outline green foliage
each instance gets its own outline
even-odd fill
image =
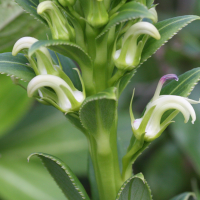
[[[108,30],[117,25],[120,23],[124,22],[138,18],[151,18],[152,16],[152,15],[147,8],[143,5],[139,3],[135,2],[129,2],[120,8],[117,13],[114,14],[108,24],[106,25],[98,36],[97,38],[101,36],[107,32]]]
[[[16,3],[20,5],[23,9],[29,13],[38,20],[46,24],[46,22],[41,16],[37,14],[36,9],[39,3],[39,0],[33,0],[35,1],[29,0],[15,0]]]
[[[141,59],[141,63],[145,62],[148,58],[152,56],[156,51],[170,39],[180,30],[184,27],[190,23],[195,20],[199,20],[200,18],[200,17],[196,16],[188,15],[189,16],[185,15],[187,16],[182,16],[169,19],[159,22],[156,24],[155,25],[159,32],[161,36],[161,40],[157,40],[153,38],[148,39],[147,43],[145,45],[144,50],[142,53]]]
[[[29,62],[23,54],[18,54],[17,56],[13,57],[11,53],[3,53],[1,54],[0,55],[0,72],[1,74],[5,74],[14,78],[16,78],[22,80],[26,82],[29,82],[35,75],[34,71],[27,65]]]
[[[59,186],[67,198],[69,200],[79,200],[84,199],[89,200],[89,198],[82,185],[79,181],[77,177],[76,177],[68,166],[66,166],[64,162],[57,158],[48,154],[42,153],[34,153],[29,156],[28,160],[34,155],[35,155],[40,158],[43,163]]]
[[[83,134],[76,130],[66,119],[63,114],[56,110],[55,108],[42,105],[33,107],[31,110],[16,127],[1,138],[0,143],[1,160],[0,167],[0,180],[1,184],[0,191],[1,197],[10,200],[21,199],[25,200],[28,199],[32,200],[57,199],[62,200],[66,199],[60,190],[49,175],[45,168],[38,162],[34,159],[29,163],[27,163],[27,156],[35,151],[40,152],[46,152],[49,154],[53,154],[61,159],[68,164],[68,165],[79,177],[85,175],[87,170],[87,142]],[[12,85],[10,80],[8,80],[13,89],[10,91],[14,96],[16,92],[23,97],[19,91],[24,92],[24,98],[30,101],[26,96],[24,91]],[[4,108],[7,108],[5,104],[1,104]],[[12,111],[6,113],[11,115]],[[22,116],[25,113],[19,112]],[[21,106],[25,106],[25,104],[20,104]],[[21,119],[20,115],[17,120]],[[12,100],[12,104],[16,102]],[[14,106],[19,109],[17,105]],[[23,112],[26,112],[25,108]],[[12,192],[6,192],[8,191],[14,191]]]
[[[1,119],[0,128],[0,137],[2,137],[2,135],[6,134],[6,132],[11,130],[14,125],[20,120],[30,107],[32,101],[31,100],[27,98],[26,92],[21,89],[20,87],[16,87],[12,82],[9,77],[4,76],[6,75],[1,75],[0,82],[1,87],[0,88],[0,111],[1,109],[0,116],[0,121]],[[9,103],[9,107],[7,106]]]
[[[152,200],[151,192],[147,183],[142,174],[141,173],[132,177],[125,182],[122,186],[117,196],[116,200],[128,200],[139,199],[148,200]]]

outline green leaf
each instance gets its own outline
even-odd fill
[[[0,196],[4,199],[14,200],[18,199],[23,200],[53,200],[57,199],[62,200],[67,199],[53,180],[45,168],[43,167],[38,159],[34,159],[28,164],[26,160],[27,156],[34,152],[46,152],[62,159],[74,172],[78,177],[85,177],[87,173],[87,164],[88,148],[87,141],[84,135],[78,131],[75,127],[67,121],[64,115],[53,107],[47,106],[40,104],[35,104],[27,116],[26,115],[18,126],[14,128],[10,127],[13,130],[0,138],[0,150],[1,154],[0,171],[0,181],[1,185],[0,190]],[[26,104],[22,101],[20,105],[18,100],[13,101],[15,97],[11,97],[12,101],[9,104],[9,108],[11,104],[15,102],[21,106]],[[26,93],[20,88],[13,86],[13,91],[22,91],[26,97]],[[6,105],[8,106],[8,100],[2,106],[4,109]],[[14,117],[18,120],[22,117]],[[11,83],[10,78],[5,76]],[[8,117],[13,116],[10,112]],[[18,96],[22,97],[21,92]]]
[[[161,95],[176,95],[185,97],[189,96],[191,92],[194,88],[195,86],[198,82],[200,78],[200,68],[195,68],[179,76],[179,80],[177,81],[173,80],[168,83],[161,91]],[[173,111],[168,111],[163,115],[162,120],[162,121],[168,117]]]
[[[45,25],[37,21],[32,17],[28,14],[24,12],[23,11],[13,0],[6,0],[5,2],[4,0],[0,6],[0,12],[2,17],[0,19],[0,52],[8,52],[12,51],[13,46],[16,41],[20,38],[26,36],[34,37],[38,39],[46,39],[46,33],[50,32],[48,28],[48,27],[43,26]]]
[[[157,40],[153,38],[152,37],[148,39],[147,43],[145,44],[144,49],[142,53],[141,59],[141,63],[145,62],[149,57],[150,57],[163,45],[179,31],[184,27],[190,23],[195,20],[199,20],[200,18],[200,17],[192,15],[188,15],[186,16],[182,16],[169,19],[162,21],[156,24],[155,25],[159,32],[161,36],[161,40]]]
[[[135,200],[139,199],[146,200],[152,200],[151,193],[150,189],[144,178],[142,174],[141,173],[132,177],[126,181],[125,181],[120,190],[117,196],[116,200]]]
[[[119,23],[126,22],[126,21],[138,18],[150,18],[154,17],[152,15],[144,5],[137,2],[128,2],[120,8],[114,16],[110,19],[109,23],[105,26],[101,32],[97,37],[97,38],[101,36],[107,32],[110,29],[114,26],[118,25]]]
[[[80,118],[82,123],[84,127],[88,130],[89,134],[96,134],[100,131],[99,130],[103,129],[109,133],[110,128],[112,127],[113,123],[112,123],[115,118],[116,112],[116,104],[117,100],[116,93],[116,88],[112,87],[104,91],[92,96],[88,97],[83,103],[80,109]]]
[[[13,127],[27,112],[30,107],[32,100],[28,98],[26,93],[23,89],[18,86],[14,85],[10,78],[5,76],[6,75],[0,75],[0,86],[1,84],[0,91],[0,135],[1,137],[13,128]]]
[[[22,7],[25,11],[29,13],[36,19],[46,24],[47,24],[45,20],[39,15],[37,13],[37,7],[39,3],[39,0],[15,0],[16,3]]]
[[[77,45],[73,43],[62,40],[42,40],[33,44],[29,50],[29,56],[33,55],[35,51],[44,46],[65,56],[70,58],[75,61],[76,61],[81,67],[84,62],[84,66],[91,68],[91,60],[89,56],[82,48]]]
[[[10,53],[4,53],[0,54],[0,72],[1,74],[5,74],[9,76],[14,77],[18,79],[22,80],[26,82],[29,82],[35,75],[34,71],[29,67],[27,65],[29,62],[23,54],[19,54],[16,56],[12,56],[12,54]]]
[[[34,153],[29,156],[28,160],[34,155],[35,155],[40,158],[43,163],[49,172],[61,189],[67,198],[69,200],[80,200],[84,199],[89,200],[89,198],[84,188],[77,178],[68,166],[66,166],[64,162],[57,158],[51,155],[43,153]]]
[[[190,200],[195,198],[195,197],[194,193],[188,192],[189,193],[184,193],[175,197],[169,200]]]

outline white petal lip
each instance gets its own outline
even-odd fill
[[[38,40],[32,37],[24,37],[20,39],[15,43],[15,44],[12,51],[12,55],[15,56],[22,50],[27,48],[28,50],[35,42],[39,41]]]
[[[157,29],[154,25],[148,22],[139,22],[130,27],[124,36],[123,40],[123,44],[131,35],[135,35],[133,36],[137,37],[142,34],[145,34],[149,35],[154,38],[158,40],[161,38],[160,34]]]
[[[71,108],[71,104],[65,93],[60,86],[62,85],[63,86],[67,88],[72,94],[78,102],[82,102],[84,100],[84,96],[82,92],[78,91],[72,91],[68,84],[62,79],[59,77],[52,75],[39,75],[35,77],[29,82],[27,89],[27,92],[29,97],[32,97],[35,91],[42,87],[49,87],[53,89],[56,93],[58,97],[58,103],[61,108],[66,111],[67,111]]]

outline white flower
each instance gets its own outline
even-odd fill
[[[129,28],[127,32],[125,34],[122,41],[122,48],[116,51],[113,56],[114,62],[117,68],[119,69],[126,70],[130,70],[134,68],[140,63],[141,55],[143,49],[146,41],[148,39],[148,35],[158,40],[160,39],[160,35],[158,31],[154,25],[148,22],[138,22]],[[138,42],[138,40],[139,36],[145,34],[144,38]]]
[[[75,88],[71,82],[67,83],[62,79],[59,77],[52,75],[39,75],[35,77],[29,82],[27,89],[27,92],[29,97],[33,97],[38,91],[40,98],[40,100],[46,101],[54,106],[63,112],[66,113],[74,111],[77,111],[85,98],[85,93],[83,87],[83,92],[79,91]],[[55,93],[49,90],[48,95],[49,96],[44,96],[40,89],[44,87],[48,87],[52,89]]]
[[[170,79],[174,79],[178,81],[178,77],[173,74],[169,74],[162,77],[159,82],[155,93],[154,96],[149,104],[147,105],[146,110],[142,118],[134,120],[132,124],[132,128],[135,135],[138,139],[141,135],[141,134],[145,133],[144,140],[148,142],[149,142],[155,139],[161,135],[161,134],[172,121],[171,120],[175,117],[173,116],[169,117],[161,123],[161,119],[164,113],[168,110],[174,109],[175,110],[180,111],[183,115],[185,119],[184,123],[187,123],[191,115],[192,121],[193,124],[196,119],[196,115],[194,110],[191,104],[195,104],[200,103],[200,101],[195,101],[184,97],[173,95],[160,95],[160,92],[163,85],[166,80]]]
[[[43,47],[40,47],[35,53],[37,60],[37,64],[34,58],[28,58],[31,65],[36,74],[36,75],[43,74],[53,74],[57,73],[54,66],[52,61],[51,56],[47,48]],[[20,39],[15,43],[15,44],[12,51],[12,55],[15,56],[21,51],[25,49],[29,49],[34,43],[38,41],[38,40],[32,37],[24,37]]]

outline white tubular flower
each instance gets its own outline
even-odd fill
[[[55,69],[54,68],[52,60],[49,52],[47,48],[43,47],[39,47],[41,48],[35,52],[35,53],[37,60],[37,65],[33,58],[28,58],[30,62],[31,66],[37,75],[42,74],[53,74],[57,73]],[[12,55],[15,56],[22,50],[27,49],[29,49],[34,43],[38,41],[38,40],[32,37],[24,37],[20,39],[15,43],[15,44],[12,51]]]
[[[122,41],[122,48],[116,51],[113,56],[114,62],[117,68],[128,71],[133,69],[140,63],[141,55],[143,48],[148,37],[147,36],[150,36],[158,40],[160,39],[160,35],[158,31],[154,25],[148,22],[138,22],[129,28],[127,32],[125,34]],[[138,43],[138,37],[143,34],[147,35],[140,41]]]
[[[35,77],[29,82],[27,89],[27,92],[29,97],[33,97],[34,96],[36,92],[38,92],[40,96],[39,100],[43,100],[46,101],[65,113],[76,111],[78,110],[82,103],[85,98],[85,92],[78,91],[73,85],[69,84],[67,84],[64,80],[59,77],[52,75],[39,75]],[[49,94],[48,97],[44,97],[40,90],[39,89],[44,87],[49,87],[54,90],[54,91],[56,95],[56,99],[54,94],[52,97]]]
[[[162,77],[159,82],[155,93],[153,98],[149,104],[147,105],[146,110],[142,118],[134,120],[133,120],[132,124],[132,128],[134,133],[137,139],[138,138],[139,139],[141,135],[145,133],[144,140],[148,142],[150,142],[159,137],[169,124],[171,123],[174,116],[169,117],[164,121],[161,124],[161,119],[164,113],[168,110],[169,110],[173,109],[182,113],[185,119],[184,123],[187,123],[191,115],[192,121],[193,124],[196,119],[196,115],[194,110],[191,104],[196,104],[200,103],[200,101],[195,101],[184,97],[173,95],[160,95],[160,92],[162,87],[166,80],[170,79],[174,79],[178,81],[178,77],[173,74],[169,74]]]
[[[37,13],[43,17],[47,22],[51,30],[53,40],[54,39],[60,39],[70,41],[74,41],[75,39],[75,33],[74,29],[70,26],[67,20],[67,19],[58,7],[58,3],[57,5],[56,2],[52,1],[44,1],[39,4],[37,8]]]

